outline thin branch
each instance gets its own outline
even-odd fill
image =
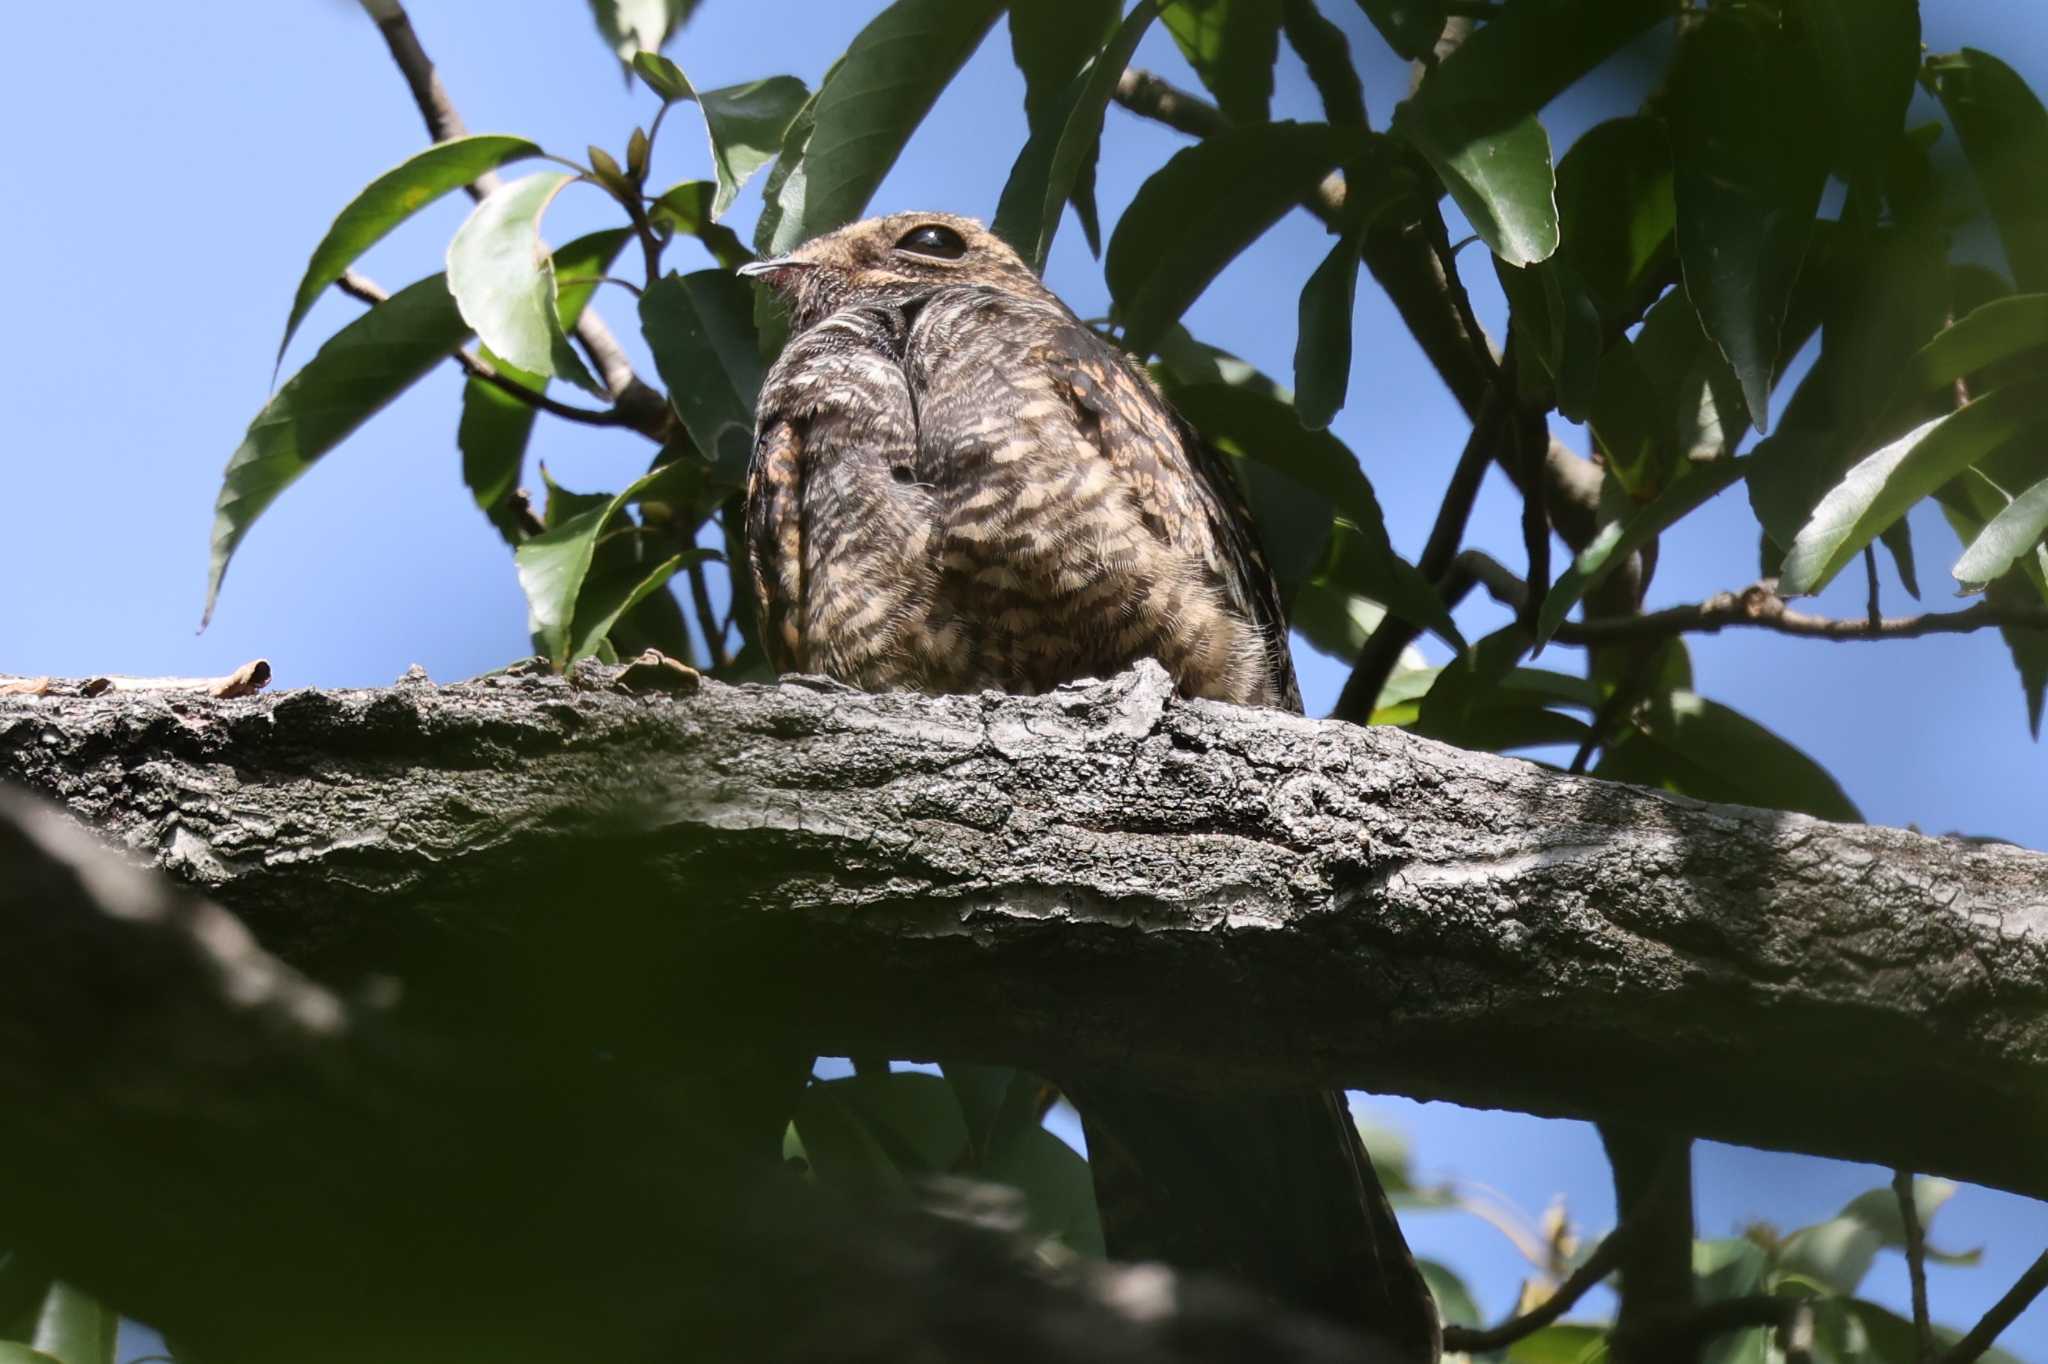
[[[1486,469],[1491,464],[1506,408],[1496,389],[1482,409],[1462,451],[1417,566],[1425,578],[1435,583],[1451,571]],[[1362,647],[1331,716],[1362,724],[1368,717],[1402,653],[1420,632],[1419,627],[1389,612]]]
[[[401,0],[359,0],[368,14],[374,19],[422,117],[431,139],[437,143],[466,135],[467,128],[411,24]],[[585,307],[573,331],[599,372],[623,418],[616,425],[627,426],[660,443],[666,443],[673,423],[667,397],[638,378],[617,339],[594,309]],[[501,183],[495,173],[486,172],[465,188],[472,199],[480,201]]]
[[[2043,1252],[2004,1295],[1962,1339],[1940,1358],[1939,1364],[1973,1364],[2048,1285],[2048,1252]]]
[[[1883,617],[1881,606],[1880,580],[1874,544],[1869,544],[1864,547],[1863,558],[1866,571],[1867,589],[1866,621],[1870,624],[1881,628]]]
[[[1553,638],[1562,644],[1585,645],[1662,638],[1689,633],[1716,633],[1727,628],[1757,628],[1791,636],[1842,641],[1908,639],[1935,635],[1960,634],[1991,628],[2048,629],[2048,605],[2009,606],[1985,600],[1961,610],[1868,620],[1826,617],[1794,610],[1777,594],[1774,580],[1765,580],[1737,592],[1723,592],[1702,602],[1668,608],[1638,616],[1602,618],[1560,624]],[[1469,580],[1486,587],[1495,600],[1520,612],[1528,600],[1527,585],[1496,561],[1475,550],[1459,555],[1458,568]]]
[[[468,374],[537,409],[579,424],[604,427],[628,426],[632,419],[621,409],[587,409],[559,402],[502,374],[488,363],[464,350],[457,349],[450,357]],[[366,277],[352,270],[345,272],[335,284],[342,292],[375,306],[389,300],[388,292]]]
[[[1476,1355],[1501,1350],[1556,1321],[1616,1268],[1624,1248],[1626,1228],[1616,1228],[1552,1294],[1530,1311],[1490,1328],[1444,1327],[1443,1340],[1444,1350]]]
[[[1923,1228],[1918,1214],[1913,1174],[1904,1168],[1894,1171],[1892,1186],[1899,1207],[1905,1241],[1905,1250],[1909,1273],[1913,1317],[1917,1342],[1917,1358],[1922,1361],[1933,1360],[1935,1351],[1928,1301],[1926,1274],[1926,1248]]]

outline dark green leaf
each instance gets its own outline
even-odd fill
[[[718,189],[709,215],[712,220],[723,216],[747,180],[757,171],[776,157],[792,119],[810,97],[801,79],[783,75],[697,93],[697,100],[703,112]]]
[[[697,238],[722,268],[732,270],[753,260],[754,256],[731,228],[714,222],[710,213],[717,188],[709,181],[693,180],[677,184],[666,191],[649,206],[649,218],[655,228],[664,233],[689,235]]]
[[[1469,749],[1500,752],[1535,746],[1582,743],[1590,731],[1585,722],[1552,708],[1558,704],[1591,709],[1599,704],[1597,692],[1585,679],[1552,672],[1513,666],[1529,649],[1529,637],[1519,626],[1509,626],[1480,640],[1441,670],[1421,704],[1412,729],[1417,733]]]
[[[1630,117],[1603,122],[1582,135],[1556,165],[1557,195],[1561,233],[1560,254],[1572,265],[1605,320],[1612,326],[1633,316],[1648,279],[1661,272],[1675,254],[1673,176],[1668,139],[1662,123],[1649,117]]]
[[[591,569],[598,541],[616,515],[671,473],[668,467],[659,467],[600,504],[592,505],[584,498],[581,509],[570,514],[551,497],[547,529],[521,543],[514,552],[519,581],[528,601],[530,629],[541,649],[558,670],[594,649],[603,632],[577,631],[579,601]],[[627,608],[622,603],[612,619]]]
[[[2030,732],[2037,740],[2040,735],[2045,701],[2048,701],[2048,631],[2018,627],[2002,627],[2001,632],[2020,677],[2027,705]],[[2028,591],[2023,584],[2009,577],[1992,582],[1987,587],[1987,598],[1995,604],[2011,607],[2038,603],[2039,597]]]
[[[1065,120],[1056,116],[1072,83],[1108,41],[1119,22],[1120,0],[1038,0],[1009,6],[1008,23],[1013,59],[1026,81],[1025,107],[1031,132],[1035,137],[1050,116],[1057,125]]]
[[[1223,450],[1275,470],[1322,497],[1358,535],[1341,545],[1345,557],[1320,575],[1381,602],[1409,622],[1434,631],[1458,648],[1463,644],[1434,588],[1390,548],[1377,498],[1352,452],[1327,432],[1305,431],[1286,403],[1243,386],[1208,384],[1173,388],[1169,395],[1177,408],[1209,440]]]
[[[699,0],[589,0],[593,16],[604,39],[624,63],[632,64],[637,53],[658,51],[689,18]]]
[[[1065,205],[1096,158],[1105,111],[1120,77],[1157,10],[1154,0],[1139,0],[1102,53],[1061,92],[1048,98],[1041,112],[1032,117],[1032,135],[1020,153],[1004,186],[993,229],[1017,250],[1034,270],[1042,271]],[[1013,28],[1024,9],[1012,9]]]
[[[1605,1359],[1606,1332],[1603,1328],[1587,1325],[1564,1323],[1545,1327],[1515,1343],[1508,1351],[1509,1364],[1601,1364]]]
[[[944,1174],[956,1168],[968,1148],[968,1135],[959,1107],[944,1078],[922,1072],[900,1071],[815,1083],[807,1088],[806,1097],[818,1093],[838,1100],[862,1119],[871,1135],[904,1174]]]
[[[648,287],[640,303],[641,325],[673,404],[697,448],[724,470],[742,470],[752,443],[755,402],[763,372],[753,321],[753,293],[748,283],[723,270],[704,270],[685,275],[669,274]]]
[[[1521,354],[1533,355],[1553,390],[1557,409],[1570,420],[1585,421],[1596,394],[1604,343],[1600,312],[1574,269],[1564,260],[1556,256],[1528,267],[1516,268],[1495,256],[1496,273],[1511,306],[1510,320]]]
[[[568,173],[542,172],[503,184],[475,208],[451,241],[447,252],[448,284],[463,318],[486,346],[518,368],[534,375],[560,377],[602,396],[603,391],[578,358],[561,323],[557,301],[557,283],[552,258],[540,247],[540,219],[557,194],[576,178]]]
[[[37,1350],[23,1342],[8,1340],[0,1340],[0,1364],[64,1364],[52,1356]]]
[[[666,103],[672,103],[693,97],[693,89],[679,66],[657,52],[643,50],[635,53],[630,59],[632,70]]]
[[[1663,0],[1557,0],[1543,5],[1510,5],[1500,10],[1423,81],[1417,94],[1397,109],[1393,127],[1431,162],[1474,229],[1495,253],[1510,264],[1523,267],[1548,257],[1559,243],[1559,228],[1549,141],[1536,117],[1547,102],[1671,10]]]
[[[1182,53],[1228,118],[1241,123],[1264,122],[1268,117],[1281,18],[1280,0],[1172,0],[1163,6],[1162,19]]]
[[[1686,288],[1707,333],[1730,361],[1758,430],[1768,429],[1769,404],[1787,311],[1805,254],[1826,170],[1810,78],[1776,34],[1749,12],[1722,7],[1710,11],[1683,37],[1674,67],[1668,113],[1674,162],[1677,242]]]
[[[784,133],[782,146],[764,184],[762,211],[754,229],[755,250],[770,255],[785,253],[804,239],[803,217],[809,179],[806,155],[814,127],[819,94],[815,92],[796,113]],[[829,84],[838,68],[836,63],[820,85]]]
[[[507,501],[517,485],[536,414],[534,406],[473,375],[465,383],[456,441],[462,456],[464,481],[478,504],[508,542],[516,545],[525,533]],[[597,285],[596,277],[603,275],[632,233],[628,227],[591,233],[554,251],[554,264],[558,282],[558,309],[564,330],[572,330]],[[485,348],[481,358],[504,377],[516,379],[537,393],[545,388],[547,380],[518,371]]]
[[[342,211],[315,250],[299,285],[278,354],[279,363],[293,335],[321,292],[339,278],[368,249],[404,221],[447,194],[508,163],[541,154],[541,147],[522,138],[480,134],[439,143],[417,154],[371,182]]]
[[[712,550],[695,548],[672,556],[643,571],[609,575],[603,580],[587,579],[575,605],[569,657],[573,659],[596,655],[623,618],[668,584],[675,574],[694,562],[702,562],[716,557]],[[674,655],[673,648],[663,651]]]
[[[1113,233],[1106,258],[1106,276],[1130,349],[1147,354],[1221,269],[1290,208],[1300,203],[1352,148],[1360,147],[1369,135],[1320,125],[1283,122],[1236,129],[1179,151],[1142,185]]]
[[[1885,1364],[1917,1364],[1921,1357],[1917,1329],[1913,1323],[1878,1305],[1862,1300],[1852,1300],[1844,1304],[1863,1329],[1868,1342],[1870,1359]],[[1983,1364],[2021,1364],[2020,1360],[2009,1352],[1994,1346],[1975,1358]],[[1950,1348],[1961,1338],[1961,1332],[1936,1324],[1934,1331],[1937,1347],[1943,1350]]]
[[[441,274],[406,288],[353,321],[322,346],[310,362],[282,386],[253,421],[226,468],[215,511],[205,617],[210,617],[229,561],[248,529],[277,496],[323,455],[465,341],[469,335]]]
[[[1933,59],[1928,63],[1934,86],[1954,126],[1999,233],[2017,286],[2023,291],[2048,291],[2048,178],[2041,173],[2048,160],[2048,111],[2019,74],[1992,55],[1967,47],[1958,53]]]
[[[2023,491],[1981,530],[1952,569],[1953,577],[1970,589],[1981,586],[2005,574],[2022,555],[2038,552],[2048,531],[2048,479]]]
[[[1035,1124],[1016,1133],[1012,1140],[995,1152],[982,1172],[984,1178],[1020,1189],[1026,1195],[1028,1226],[1041,1234],[1057,1236],[1070,1249],[1084,1255],[1101,1257],[1105,1251],[1089,1165],[1082,1157],[1051,1132]]]
[[[1730,458],[1692,466],[1655,499],[1624,518],[1607,522],[1547,593],[1538,620],[1538,639],[1547,641],[1582,597],[1643,545],[1742,477],[1749,462],[1746,458]]]
[[[765,217],[756,241],[773,255],[858,218],[914,130],[1005,7],[1002,0],[896,0],[860,32],[820,85],[799,143],[799,118],[790,121],[778,167],[791,160],[792,143],[803,165],[801,182],[793,165],[780,186],[770,178],[780,206],[772,224]]]
[[[1631,717],[1629,729],[1609,744],[1594,774],[1605,778],[1661,788],[1703,800],[1797,811],[1836,821],[1860,822],[1859,812],[1820,764],[1772,731],[1730,709],[1689,692],[1679,691],[1659,696]]]
[[[1436,1305],[1442,1324],[1474,1328],[1482,1325],[1477,1304],[1461,1277],[1453,1270],[1432,1260],[1418,1258],[1417,1265]]]
[[[1300,297],[1297,345],[1294,356],[1297,408],[1302,425],[1316,431],[1326,427],[1345,403],[1351,367],[1353,315],[1361,244],[1357,236],[1342,236],[1307,282]]]
[[[1391,48],[1404,59],[1417,60],[1431,53],[1444,28],[1446,17],[1442,0],[1358,0],[1360,7]]]
[[[94,1298],[60,1281],[47,1291],[31,1339],[32,1348],[60,1364],[114,1364],[119,1315]]]
[[[1012,1067],[946,1062],[941,1069],[962,1114],[971,1159],[977,1169],[983,1168],[992,1156],[1006,1150],[1021,1133],[1040,1125],[1038,1098],[1045,1091],[1045,1081]]]
[[[1815,52],[1828,114],[1837,138],[1837,161],[1853,184],[1869,192],[1877,191],[1893,144],[1902,134],[1905,114],[1920,67],[1920,20],[1917,0],[1797,0],[1792,7],[1804,21],[1808,38]]]
[[[1900,387],[1917,396],[1947,389],[1957,380],[1999,363],[2048,346],[2048,294],[2034,293],[2003,297],[1980,305],[1934,336],[1912,357]]]
[[[867,1196],[901,1195],[906,1189],[905,1176],[871,1131],[865,1118],[833,1087],[846,1081],[811,1083],[801,1094],[793,1124],[804,1158],[820,1182],[831,1188]]]
[[[1926,423],[1861,460],[1821,500],[1787,552],[1779,587],[1787,595],[1817,592],[1887,526],[1905,514],[1912,505],[2023,432],[2048,420],[2048,409],[2034,393],[2012,387],[1995,390],[1947,416]]]
[[[1320,652],[1345,664],[1355,660],[1361,648],[1387,615],[1383,605],[1324,579],[1303,583],[1289,601],[1289,620],[1294,633]],[[1404,650],[1394,676],[1429,666],[1422,654],[1411,645]]]

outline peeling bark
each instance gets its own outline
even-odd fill
[[[611,691],[609,671],[220,701],[187,695],[0,698],[0,775],[29,785],[238,913],[269,949],[329,982],[389,977],[423,998],[451,974],[497,971],[503,996],[539,1011],[574,1009],[594,1031],[663,1014],[827,1051],[977,1057],[1040,1068],[1136,1066],[1169,1086],[1353,1086],[1645,1126],[1928,1171],[2039,1196],[2048,1193],[2048,1117],[2033,1099],[2048,1078],[2048,857],[2016,848],[1697,802],[1458,750],[1400,733],[1174,698],[1162,672],[1149,668],[1041,698],[869,696],[810,679],[651,698]]]

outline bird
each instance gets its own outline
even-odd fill
[[[1004,241],[970,217],[913,211],[859,221],[739,269],[781,300],[790,335],[761,384],[745,499],[745,542],[763,649],[778,672],[820,674],[869,691],[1039,693],[1157,659],[1184,696],[1301,711],[1284,607],[1241,493],[1224,460],[1173,409],[1143,366],[1080,320]],[[1234,1275],[1294,1306],[1337,1319],[1383,1342],[1403,1364],[1439,1355],[1438,1315],[1340,1094],[1191,1094],[1150,1089],[1126,1075],[1058,1077],[1082,1113],[1110,1253]]]

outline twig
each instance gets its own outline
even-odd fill
[[[1939,1360],[1939,1364],[1973,1364],[2048,1285],[2048,1252],[2044,1252],[2019,1278],[2003,1297]]]
[[[450,356],[466,373],[535,408],[570,421],[593,426],[615,427],[630,425],[632,420],[621,408],[589,409],[559,402],[502,374],[488,363],[464,350],[458,349]],[[335,285],[343,292],[375,306],[388,300],[389,293],[367,277],[351,270],[344,273]]]
[[[1616,1268],[1623,1250],[1627,1228],[1618,1228],[1603,1240],[1578,1268],[1546,1299],[1528,1312],[1489,1328],[1444,1327],[1443,1344],[1445,1351],[1476,1355],[1501,1350],[1556,1321]]]
[[[1892,1186],[1900,1211],[1910,1283],[1913,1317],[1917,1341],[1917,1358],[1921,1361],[1932,1360],[1936,1351],[1929,1311],[1926,1275],[1926,1248],[1923,1228],[1918,1214],[1913,1174],[1904,1168],[1894,1171]]]
[[[1416,566],[1426,579],[1436,583],[1451,571],[1486,469],[1490,465],[1506,408],[1496,391],[1483,406],[1456,465],[1427,542]],[[1330,716],[1362,724],[1367,719],[1404,649],[1421,633],[1417,626],[1389,612],[1366,640]]]
[[[1867,621],[1874,626],[1881,626],[1883,619],[1881,606],[1879,573],[1874,544],[1866,544],[1863,555],[1867,581]]]
[[[411,24],[401,0],[359,0],[366,12],[375,20],[394,61],[409,88],[432,141],[439,142],[466,135],[467,128]],[[672,422],[666,397],[638,378],[620,343],[594,309],[586,308],[576,321],[575,334],[599,372],[617,407],[627,416],[618,425],[628,426],[663,444],[667,440]],[[486,172],[465,188],[473,200],[481,200],[501,183],[495,173]]]
[[[714,667],[722,669],[730,665],[731,657],[724,638],[724,629],[720,624],[709,593],[702,560],[692,560],[687,569],[693,604],[701,631],[704,635],[709,656]]]
[[[2048,606],[2007,606],[1986,600],[1964,609],[1876,620],[1824,617],[1794,610],[1776,592],[1774,580],[1766,580],[1736,592],[1725,592],[1698,603],[1673,607],[1642,615],[1561,623],[1552,638],[1570,646],[1660,638],[1689,633],[1716,633],[1727,628],[1751,627],[1796,637],[1846,641],[1918,638],[1933,635],[1969,633],[1991,627],[2048,630]],[[1527,602],[1527,586],[1510,571],[1479,551],[1467,551],[1459,556],[1459,569],[1501,603],[1520,612]]]
[[[1550,440],[1544,407],[1525,406],[1515,414],[1513,448],[1525,473],[1521,526],[1528,571],[1529,592],[1522,608],[1523,621],[1534,633],[1550,584],[1551,529],[1547,513],[1543,468]],[[1495,387],[1516,383],[1512,371],[1505,365]]]

